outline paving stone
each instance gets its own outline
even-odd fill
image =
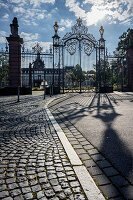
[[[58,179],[51,179],[50,182],[52,186],[57,186],[59,184]]]
[[[102,161],[98,161],[97,164],[98,164],[100,168],[111,167],[111,165],[108,161],[104,160]]]
[[[112,200],[124,200],[126,199],[120,196],[118,197],[114,198],[116,197],[112,198],[110,199]]]
[[[37,199],[42,199],[40,198],[44,197],[44,192],[42,191],[38,192],[37,193]]]
[[[54,196],[55,194],[53,190],[51,189],[52,190],[47,190],[45,191],[45,195],[49,198]]]
[[[85,200],[85,198],[83,194],[74,194],[74,199],[77,200]]]
[[[12,197],[14,197],[20,195],[21,193],[20,189],[15,189],[10,191]]]
[[[55,185],[57,186],[53,186],[54,191],[57,192],[61,192],[62,190],[61,186],[59,185]]]
[[[120,174],[117,172],[119,171],[117,171],[112,167],[108,167],[110,168],[105,168],[103,169],[104,173],[108,176],[112,176]]]
[[[67,195],[71,195],[72,193],[71,189],[69,188],[67,188],[63,190],[66,195],[67,197]]]
[[[79,187],[75,187],[71,189],[74,191],[72,192],[77,193],[82,193],[81,188]]]
[[[80,154],[78,155],[82,154],[86,154],[86,152],[83,148],[81,149],[76,149],[77,154]]]
[[[105,160],[105,158],[100,154],[95,154],[91,155],[91,157],[95,162],[103,160]]]
[[[86,150],[94,149],[94,147],[90,144],[86,145],[85,145],[82,147]]]
[[[51,185],[48,183],[46,184],[41,185],[42,188],[46,190],[49,189],[51,189]]]
[[[15,189],[19,187],[18,184],[14,183],[10,183],[12,184],[8,184],[8,188],[11,189]]]
[[[0,197],[1,199],[9,196],[9,192],[7,191],[3,191],[1,192],[0,193]]]
[[[23,181],[25,182],[19,182],[19,186],[21,187],[25,187],[29,186],[29,185],[28,181]]]
[[[23,196],[21,195],[14,197],[14,200],[24,200]]]
[[[39,182],[42,183],[47,183],[48,181],[49,180],[45,177],[46,178],[39,178]]]
[[[44,172],[40,172],[42,173],[38,173],[38,177],[46,177],[46,173]]]
[[[64,188],[69,188],[69,184],[66,182],[61,182],[61,186],[64,190]]]
[[[77,181],[73,181],[71,182],[70,183],[71,187],[78,187],[79,186],[79,182]]]
[[[64,198],[65,200],[66,196],[64,192],[62,192],[58,194],[59,199],[63,200]]]
[[[34,185],[36,186],[32,186],[31,188],[33,192],[37,192],[42,190],[41,189],[40,185]]]
[[[30,182],[30,186],[33,186],[38,184],[37,180],[31,180]]]
[[[133,199],[133,186],[131,185],[127,186],[125,186],[121,188],[120,189],[121,193],[123,194],[126,199],[131,200]]]
[[[23,193],[27,193],[31,192],[31,188],[29,187],[26,187],[22,188],[22,190]]]
[[[76,179],[76,177],[74,176],[68,176],[68,180],[71,181],[75,181]]]
[[[78,150],[76,149],[82,149],[82,145],[78,144],[78,145],[75,144],[73,145],[74,149]]]
[[[81,154],[79,155],[80,159],[84,160],[83,161],[91,159],[91,158],[86,152],[85,154]]]
[[[24,196],[26,200],[33,199],[33,197],[32,193],[27,193],[25,194],[24,195]]]
[[[92,160],[85,160],[84,163],[87,168],[91,167],[96,166],[96,163]]]
[[[103,185],[111,183],[110,182],[110,180],[103,174],[101,175],[99,175],[93,176],[96,181],[98,184],[99,185]]]
[[[99,153],[97,149],[89,149],[88,152],[90,155],[98,154]]]
[[[14,183],[16,182],[15,178],[9,178],[5,180],[7,181],[6,182],[7,184]]]
[[[119,175],[118,176],[110,177],[110,178],[113,183],[114,184],[118,187],[120,187],[128,184],[127,180],[123,177]]]
[[[120,196],[120,194],[116,188],[111,184],[109,184],[107,185],[99,186],[100,188],[108,198],[111,198]]]
[[[96,166],[92,167],[91,166],[88,170],[91,174],[92,175],[99,175],[103,173],[99,167],[98,166],[94,167]]]
[[[0,185],[0,191],[3,191],[7,189],[7,187],[4,183],[3,185]]]
[[[67,176],[64,174],[66,173],[61,172],[57,172],[57,175],[59,178]]]

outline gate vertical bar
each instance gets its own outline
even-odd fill
[[[54,37],[53,40],[53,73],[52,86],[52,94],[53,96],[54,84]]]
[[[98,72],[97,59],[97,45],[96,48],[96,92],[98,88]]]
[[[62,47],[62,65],[63,73],[62,74],[63,78],[62,76],[63,80],[62,79],[63,82],[63,95],[64,93],[64,55],[63,44]]]
[[[80,64],[80,68],[81,66],[81,41],[79,39],[79,54]],[[80,94],[81,92],[81,75],[80,77]]]

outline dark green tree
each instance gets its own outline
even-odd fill
[[[116,47],[117,53],[115,52],[113,52],[119,55],[117,56],[124,56],[126,51],[126,49],[130,42],[130,33],[131,29],[130,28],[126,30],[128,31],[123,32],[123,33],[119,38],[119,40],[117,48]]]
[[[74,76],[76,81],[79,82],[79,81],[83,82],[85,79],[85,74],[82,70],[81,66],[78,64],[74,67],[73,72]]]
[[[5,86],[7,85],[8,81],[9,66],[8,60],[6,55],[5,54],[1,54],[3,55],[0,55],[0,87]]]
[[[85,74],[82,70],[81,66],[78,64],[74,67],[73,72],[74,76],[76,81],[79,82],[80,86],[80,93],[81,91],[81,84],[84,80],[85,82]]]

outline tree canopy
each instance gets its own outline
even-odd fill
[[[4,55],[0,55],[0,86],[1,88],[2,84],[6,85],[8,80],[9,65],[8,60],[6,56],[7,55],[2,54]]]
[[[73,76],[75,79],[75,80],[79,82],[79,81],[83,82],[85,79],[85,75],[83,71],[82,70],[81,66],[78,64],[74,67],[74,68],[72,72],[73,72]]]

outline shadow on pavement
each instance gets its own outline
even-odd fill
[[[104,128],[105,126],[105,131],[103,131],[101,146],[100,145],[99,150],[118,171],[131,183],[133,184],[133,179],[132,175],[133,169],[133,157],[128,147],[120,137],[118,132],[113,127],[115,120],[121,115],[116,112],[114,107],[111,102],[111,99],[115,105],[116,107],[118,102],[114,99],[110,98],[110,94],[94,94],[94,95],[90,102],[88,106],[81,106],[80,103],[74,102],[69,102],[63,105],[61,110],[60,105],[59,107],[61,112],[65,117],[66,118],[61,117],[63,122],[67,120],[71,121],[71,119],[73,124],[74,124],[80,119],[85,117],[88,115],[92,115],[92,117],[99,119],[102,121]],[[123,193],[125,198],[128,192],[128,186]],[[112,193],[114,189],[112,185]],[[119,187],[119,185],[116,186]],[[95,115],[93,114],[96,113]]]

